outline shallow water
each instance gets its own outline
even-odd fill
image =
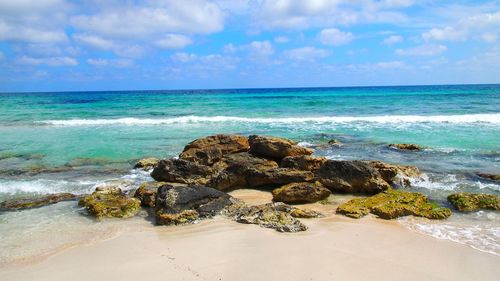
[[[88,193],[98,186],[120,178],[124,189],[131,190],[147,179],[147,174],[131,170],[134,161],[145,156],[168,157],[177,155],[186,143],[196,138],[217,133],[262,134],[292,138],[304,145],[316,148],[316,153],[332,159],[374,159],[417,166],[426,173],[423,178],[415,180],[411,189],[425,193],[446,206],[446,195],[458,191],[482,192],[500,194],[500,186],[496,183],[478,178],[474,172],[500,173],[500,85],[471,85],[464,86],[372,87],[346,88],[183,91],[42,93],[0,93],[0,200],[56,192]],[[62,203],[54,206],[28,211],[0,214],[1,247],[6,255],[16,256],[18,251],[30,252],[38,247],[32,243],[21,243],[31,236],[40,238],[54,234],[50,229],[55,228],[71,237],[79,230],[92,225],[72,203]],[[417,231],[470,245],[478,249],[499,254],[500,237],[498,216],[489,212],[477,212],[468,214],[456,214],[447,222],[435,222],[419,219],[405,219],[400,222]],[[387,148],[387,143],[413,142],[428,148],[415,153],[407,153]],[[327,142],[334,137],[345,144],[340,148],[327,146]],[[26,235],[17,237],[18,232]]]

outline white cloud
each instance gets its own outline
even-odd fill
[[[443,45],[433,45],[428,44],[424,45],[420,45],[415,47],[403,49],[398,49],[396,50],[396,54],[404,56],[433,56],[438,55],[446,51],[447,47]]]
[[[382,43],[385,45],[391,46],[392,45],[403,42],[404,40],[405,39],[401,36],[397,35],[392,35],[390,36],[385,38]]]
[[[87,32],[100,35],[109,38],[120,38],[124,39],[147,38],[148,36],[169,33],[187,33],[208,34],[217,32],[223,29],[224,19],[224,14],[216,4],[203,0],[186,0],[182,1],[168,0],[163,1],[149,1],[144,5],[118,5],[101,11],[97,14],[76,16],[72,20],[74,26]]]
[[[496,12],[494,13],[485,13],[473,15],[459,20],[456,24],[439,28],[433,28],[422,34],[422,38],[426,41],[463,41],[473,37],[487,42],[495,42],[500,33],[500,12]]]
[[[285,36],[277,36],[274,38],[274,42],[282,44],[280,43],[287,43],[289,42],[289,38]]]
[[[183,52],[179,52],[172,55],[171,54],[171,59],[176,62],[179,62],[184,63],[193,61],[197,59],[198,57],[197,55]]]
[[[58,43],[67,41],[67,37],[63,30],[44,30],[18,24],[6,23],[8,22],[0,20],[0,41],[28,42],[35,43]]]
[[[2,14],[9,14],[13,15],[26,14],[37,14],[41,12],[49,11],[59,7],[66,6],[65,0],[35,0],[37,1],[29,0],[0,0],[0,10]]]
[[[234,44],[230,43],[225,45],[224,44],[223,51],[226,53],[234,53],[237,51],[237,47]]]
[[[102,38],[98,36],[86,34],[75,34],[71,37],[77,41],[84,44],[98,49],[107,50],[111,50],[115,48],[116,48],[116,44],[113,41]]]
[[[323,29],[319,34],[319,39],[322,44],[327,45],[335,46],[344,45],[350,43],[354,38],[353,34],[349,32],[343,32],[335,28],[330,28],[326,29]]]
[[[407,65],[404,62],[400,61],[386,61],[382,62],[379,62],[375,64],[376,67],[382,69],[394,69],[403,68]]]
[[[249,51],[251,57],[255,59],[264,58],[268,57],[274,54],[274,49],[271,43],[271,42],[267,41],[254,41],[247,45],[243,46],[243,49],[245,49]]]
[[[178,34],[167,34],[162,39],[155,41],[155,45],[162,48],[171,49],[181,49],[193,43],[193,41],[188,37],[184,35]]]
[[[311,62],[329,56],[329,52],[326,50],[308,46],[305,47],[287,50],[284,52],[284,56],[289,59],[297,61],[307,61]]]
[[[17,60],[17,63],[27,65],[38,65],[59,66],[74,66],[78,65],[78,61],[74,58],[70,57],[54,57],[40,58],[36,58],[25,56],[23,56]]]
[[[108,66],[120,68],[128,67],[133,66],[134,62],[132,60],[128,59],[113,59],[113,60],[97,58],[98,59],[92,59],[92,58],[87,60],[87,63],[93,66],[98,67],[104,67]]]

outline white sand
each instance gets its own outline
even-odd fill
[[[66,281],[113,280],[232,280],[378,280],[500,280],[500,257],[485,253],[466,246],[412,232],[397,223],[371,218],[355,220],[333,215],[322,219],[302,220],[311,228],[304,233],[285,234],[253,225],[243,225],[221,218],[204,221],[198,224],[178,227],[151,227],[138,231],[123,233],[115,238],[89,245],[67,249],[40,261],[27,264],[10,265],[0,270],[0,280],[62,280]],[[267,194],[242,191],[232,194],[254,204],[269,200]],[[316,204],[315,208],[328,208]]]

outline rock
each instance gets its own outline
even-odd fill
[[[218,190],[204,186],[174,186],[166,184],[158,188],[156,199],[156,218],[157,224],[181,224],[195,221],[199,218],[204,218],[214,216],[218,214],[227,206],[233,203],[231,196]]]
[[[414,144],[389,144],[388,147],[400,150],[411,151],[419,151],[423,149],[421,146]]]
[[[328,144],[331,146],[338,147],[342,147],[343,145],[344,144],[339,141],[335,139],[330,139],[332,140],[328,141]]]
[[[273,196],[273,200],[277,202],[282,202],[290,204],[311,203],[327,198],[331,193],[329,189],[325,188],[322,184],[318,182],[314,183],[303,182],[301,183],[291,183],[283,186],[272,191]]]
[[[476,211],[480,209],[500,210],[500,196],[491,194],[477,194],[461,192],[462,193],[458,193],[452,194],[447,197],[448,201],[458,210],[462,212],[467,212]]]
[[[485,179],[498,182],[500,183],[500,175],[494,174],[480,173],[476,173],[476,175],[484,179]]]
[[[277,168],[264,171],[259,171],[251,170],[246,178],[248,187],[257,187],[274,186],[285,185],[290,183],[301,182],[311,182],[315,180],[315,176],[313,172],[307,171],[296,170],[284,168]]]
[[[139,169],[148,170],[153,168],[157,165],[160,160],[156,158],[152,157],[148,157],[150,158],[145,158],[140,160],[135,164],[134,169]]]
[[[0,210],[7,211],[20,210],[36,208],[45,206],[57,203],[63,201],[74,200],[78,198],[78,196],[70,193],[60,193],[56,194],[50,194],[35,198],[29,198],[17,199],[5,201],[0,203]]]
[[[220,162],[214,165],[214,169],[221,170],[213,176],[208,184],[211,187],[221,190],[225,190],[248,187],[247,178],[250,174],[254,173],[267,171],[278,167],[278,164],[274,161],[269,160],[255,156],[246,152],[238,153],[226,155]]]
[[[171,182],[190,184],[206,184],[209,180],[212,173],[212,169],[210,167],[181,159],[175,159],[171,158],[173,159],[160,160],[157,166],[152,171],[151,175],[156,181]]]
[[[158,187],[159,187],[163,185],[167,183],[163,182],[158,182],[154,181],[156,182],[146,182],[141,184],[136,191],[134,195],[134,197],[140,200],[141,202],[141,206],[146,207],[155,207],[156,196]]]
[[[89,213],[99,219],[111,217],[120,218],[126,218],[134,216],[140,211],[140,201],[135,198],[128,198],[119,188],[113,187],[108,188],[99,188],[90,195],[84,196],[79,202],[79,206],[84,206]]]
[[[362,161],[343,161],[327,160],[320,168],[317,173],[320,182],[326,187],[335,192],[350,193],[357,193],[376,194],[389,188],[390,186],[382,177],[378,171]]]
[[[328,160],[324,157],[318,157],[306,155],[301,155],[299,156],[288,156],[282,159],[280,165],[280,167],[284,168],[288,168],[301,170],[312,171],[317,171],[322,164]]]
[[[416,167],[390,164],[380,161],[362,161],[377,170],[381,175],[384,180],[390,184],[401,186],[409,186],[410,184],[409,178],[416,178],[422,175],[421,174],[420,170]]]
[[[281,232],[298,232],[307,230],[307,227],[297,219],[292,216],[291,213],[295,208],[282,203],[271,203],[254,206],[248,206],[242,203],[234,204],[225,209],[226,214],[237,222],[249,224],[255,224],[267,228],[271,228]]]
[[[299,146],[294,142],[290,140],[282,138],[262,136],[253,135],[249,137],[250,152],[254,154],[263,156],[271,159],[280,160],[287,156],[291,156],[310,155],[314,152],[314,150],[300,146]]]
[[[218,135],[210,136],[193,141],[187,145],[179,156],[180,159],[182,159],[204,165],[212,165],[221,160],[224,155],[232,153],[245,152],[249,150],[249,145],[248,140],[246,137],[239,135],[228,135],[220,134]]]
[[[291,212],[290,213],[291,216],[297,218],[319,218],[324,216],[324,215],[318,212],[311,210],[301,209],[297,208],[293,208]]]
[[[370,213],[372,213],[383,219],[393,219],[398,217],[411,215],[433,219],[445,219],[451,216],[451,212],[448,208],[440,207],[428,201],[428,197],[423,194],[415,192],[407,192],[391,189],[388,190],[373,196],[366,198],[359,198],[353,199],[339,206],[336,211],[337,213],[345,215],[352,218],[360,218]]]

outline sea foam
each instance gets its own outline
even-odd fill
[[[453,115],[435,115],[431,116],[411,115],[394,115],[372,116],[331,116],[309,117],[293,117],[259,118],[228,116],[190,116],[152,119],[154,118],[128,118],[106,119],[82,119],[60,120],[51,120],[35,121],[36,124],[64,126],[90,126],[113,125],[154,125],[177,124],[202,123],[222,123],[226,122],[249,123],[278,124],[307,123],[327,124],[360,122],[367,123],[440,123],[464,124],[475,123],[500,124],[500,113],[494,113],[490,114],[475,114]]]

